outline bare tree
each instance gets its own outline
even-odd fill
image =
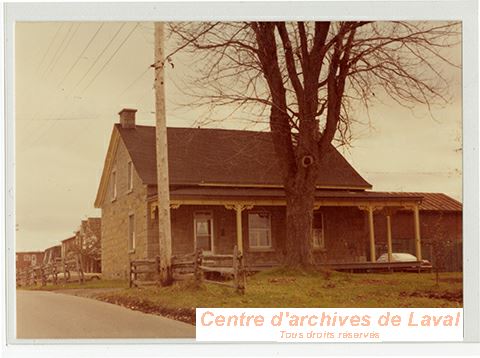
[[[197,62],[196,75],[189,87],[197,105],[233,105],[237,108],[252,108],[252,115],[261,115],[269,109],[269,124],[276,153],[282,166],[287,204],[287,255],[284,263],[288,265],[309,265],[313,263],[311,232],[312,217],[319,161],[333,143],[347,144],[351,138],[350,130],[352,123],[351,108],[360,105],[368,107],[376,92],[384,92],[402,106],[414,106],[419,103],[428,106],[447,99],[448,80],[439,68],[440,63],[453,64],[443,50],[459,42],[459,25],[451,22],[217,22],[213,23],[169,23],[171,35],[176,39],[176,49],[166,58],[171,62],[178,51],[188,51]]]

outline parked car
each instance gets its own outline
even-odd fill
[[[102,275],[100,274],[102,273],[84,273],[84,278],[85,282],[87,281],[91,281],[100,280]],[[67,282],[77,282],[79,281],[79,277],[77,272],[73,271],[71,272],[67,272]],[[57,278],[59,282],[63,282],[64,280],[64,275],[61,271],[59,274],[58,272]],[[52,279],[50,275],[49,280],[50,282]]]
[[[418,262],[417,257],[411,254],[407,253],[392,253],[392,262]],[[421,260],[420,271],[431,271],[433,267],[429,260]],[[384,253],[377,259],[376,263],[384,263],[388,262],[388,253]],[[398,268],[398,270],[407,271],[416,271],[419,269],[416,265],[411,267],[406,267]]]

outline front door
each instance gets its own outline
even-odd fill
[[[213,253],[213,216],[211,212],[206,211],[204,212],[196,212],[194,216],[195,240],[195,249],[201,249],[207,253]]]

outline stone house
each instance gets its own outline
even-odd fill
[[[286,253],[285,198],[279,166],[269,132],[190,128],[167,128],[168,146],[173,255],[193,252],[196,248],[215,253],[231,253],[235,244],[243,252],[246,265],[253,268],[277,265]],[[372,192],[372,187],[345,159],[332,145],[322,159],[318,175],[313,226],[313,244],[317,262],[360,262],[375,261],[381,253],[384,237],[401,238],[409,242],[409,251],[422,258],[421,232],[426,229],[419,223],[423,200],[429,201],[429,195],[421,193]],[[94,206],[102,210],[102,275],[107,278],[126,278],[130,258],[153,257],[158,254],[157,179],[156,172],[155,127],[135,124],[135,110],[125,109],[120,112],[120,122],[114,125]],[[408,234],[398,236],[395,232],[399,215],[405,218],[402,227],[409,227]],[[446,223],[445,230],[461,238],[461,226]],[[444,203],[454,203],[461,208],[461,204],[444,195]],[[393,251],[393,243],[388,239],[387,250]],[[384,236],[383,229],[391,234]]]

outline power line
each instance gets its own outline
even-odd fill
[[[64,23],[61,23],[58,27],[44,54],[39,64],[36,69],[36,71],[37,73],[44,62],[51,48],[57,37],[64,25]]]
[[[88,75],[106,51],[117,37],[125,25],[125,23],[123,23],[117,30],[115,34],[114,35],[104,47],[100,54],[96,57],[94,61],[88,69],[80,80],[76,84],[70,92],[65,96],[65,100],[71,97],[71,96],[82,82]],[[65,109],[64,109],[61,114],[62,116],[65,111]],[[49,117],[53,116],[53,111],[51,111],[52,115]],[[49,102],[52,104],[53,100]],[[40,134],[40,136],[38,137],[40,137],[44,134]],[[38,113],[38,111],[35,116],[35,118]]]
[[[47,76],[46,75],[53,63],[56,59],[65,42],[69,36],[72,30],[74,25],[72,24],[71,23],[67,32],[57,49],[57,50],[54,55],[50,61],[50,62],[42,76],[43,77]]]
[[[128,34],[122,42],[112,54],[108,60],[107,61],[100,69],[95,75],[89,83],[83,90],[81,93],[82,94],[89,88],[100,74],[106,67],[127,41],[138,27],[139,23],[137,23]]]
[[[125,23],[123,23],[119,28],[115,34],[110,40],[97,57],[84,75],[77,83],[74,87],[71,93],[73,93],[75,90],[80,84],[87,76],[99,60],[101,57],[106,51],[111,44],[116,38],[125,25]]]
[[[78,23],[73,33],[68,40],[66,44],[63,48],[60,55],[58,56],[51,69],[50,72],[54,69],[56,65],[63,56],[65,54],[66,50],[72,41],[78,31],[80,27],[80,23],[79,25]]]
[[[118,36],[121,31],[125,25],[125,23],[123,23],[116,32],[114,36],[109,41],[84,75],[77,83],[73,89],[66,97],[67,98],[71,96],[82,82],[87,76],[98,62],[102,56]],[[103,70],[111,61],[121,48],[131,36],[139,24],[138,22],[122,42],[117,48],[107,61],[102,67],[95,75],[91,82],[83,89],[82,93],[88,88]],[[37,142],[49,131],[51,127],[58,123],[58,120],[50,121],[49,125],[45,126],[43,131],[42,131],[32,140],[31,144],[35,144]],[[60,116],[56,118],[61,118],[65,112],[66,108],[65,108]]]
[[[122,96],[132,87],[141,79],[142,79],[145,74],[151,69],[151,66],[148,66],[140,75],[125,88],[117,97],[118,98],[120,98]]]
[[[72,65],[59,83],[58,86],[60,86],[72,71],[81,59],[90,46],[93,42],[103,27],[105,23],[101,23],[101,24],[98,28],[94,34],[90,39],[76,60]]]

